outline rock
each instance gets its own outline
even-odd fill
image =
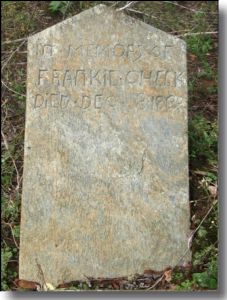
[[[187,117],[187,91],[186,46],[184,41],[103,5],[99,5],[30,37],[28,43],[27,105],[26,112],[25,155],[24,165],[19,276],[24,279],[41,282],[40,265],[46,281],[54,286],[66,282],[81,280],[86,276],[107,278],[125,276],[137,273],[142,274],[145,269],[163,270],[168,266],[174,267],[187,248],[187,236],[189,229]],[[187,254],[184,261],[190,260],[190,254]]]

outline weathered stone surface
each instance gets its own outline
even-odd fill
[[[82,279],[84,275],[98,277],[113,277],[140,273],[149,268],[158,270],[178,264],[187,247],[187,240],[189,228],[187,122],[187,83],[185,42],[139,21],[100,5],[28,38],[28,69],[25,147],[20,254],[20,278],[37,281],[41,280],[38,264],[42,267],[46,281],[56,285],[61,282]],[[186,254],[184,260],[190,260],[190,255]]]

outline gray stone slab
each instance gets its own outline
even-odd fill
[[[38,263],[42,268],[46,281],[56,285],[60,283],[78,279],[84,279],[84,275],[96,277],[114,277],[142,273],[146,269],[160,270],[190,260],[190,253],[186,253],[189,228],[188,173],[187,109],[186,42],[139,21],[102,5],[98,5],[39,33],[29,38],[28,43],[27,105],[26,112],[25,153],[23,183],[19,275],[21,279],[41,281]]]

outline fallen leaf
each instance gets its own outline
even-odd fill
[[[70,287],[70,284],[68,283],[64,283],[60,284],[56,287],[59,288],[66,288]]]
[[[162,272],[160,271],[156,271],[151,269],[148,269],[144,270],[144,275],[162,275]]]
[[[113,288],[114,289],[115,289],[119,290],[120,288],[120,283],[119,282],[115,280],[115,282],[114,280],[111,284]]]
[[[169,288],[172,290],[177,290],[178,286],[179,285],[174,284],[170,284]]]
[[[24,289],[31,290],[35,291],[40,290],[41,287],[39,283],[31,281],[29,281],[21,279],[17,279],[14,281],[17,287]]]
[[[196,231],[193,230],[192,229],[189,237],[188,240],[188,249],[191,249],[193,237],[194,237],[194,232]]]
[[[172,279],[172,269],[170,269],[164,272],[165,280],[165,281],[170,282]]]
[[[192,262],[184,262],[182,266],[185,270],[191,270],[192,268]]]
[[[196,171],[191,171],[194,173],[198,175],[206,176],[207,174],[207,172],[198,170],[194,170]]]
[[[76,286],[80,284],[80,281],[78,280],[76,281],[65,282],[60,284],[56,287],[57,289],[62,288],[68,288],[72,286]]]
[[[193,54],[189,54],[189,58],[190,56],[191,61],[195,61],[197,57],[195,57],[197,56]]]
[[[216,197],[217,195],[217,186],[215,185],[216,186],[211,185],[207,187],[209,188],[208,189],[210,193],[213,197]]]
[[[134,280],[138,274],[132,274],[128,276],[127,279],[130,281]]]
[[[45,283],[44,286],[44,291],[48,291],[55,290],[55,287],[50,283]]]
[[[152,275],[154,271],[150,269],[146,269],[145,271],[144,269],[144,275]]]

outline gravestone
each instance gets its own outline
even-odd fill
[[[115,277],[143,273],[144,269],[162,270],[168,266],[173,266],[189,261],[191,254],[187,252],[189,227],[188,174],[186,43],[179,39],[120,12],[102,5],[98,5],[28,38],[27,106],[26,112],[25,150],[23,183],[19,278],[41,282],[40,267],[45,277],[45,281],[56,285],[60,283],[84,279],[84,275],[96,277]]]

